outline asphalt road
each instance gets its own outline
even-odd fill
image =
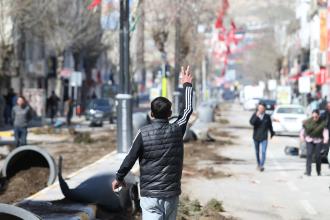
[[[312,176],[308,177],[304,176],[305,166],[305,160],[295,156],[288,156],[284,154],[284,150],[285,146],[297,146],[298,142],[298,138],[290,137],[274,137],[270,142],[268,148],[266,166],[265,172],[261,173],[256,170],[256,166],[254,150],[251,137],[252,131],[248,123],[250,117],[253,112],[245,112],[238,104],[234,104],[223,114],[231,123],[223,129],[229,131],[234,135],[238,137],[233,140],[236,144],[223,148],[218,147],[221,155],[236,159],[224,165],[213,165],[214,169],[218,169],[234,175],[228,178],[214,179],[196,178],[187,180],[183,185],[183,192],[193,198],[199,199],[203,204],[211,198],[215,198],[223,201],[225,210],[232,215],[241,219],[257,219],[264,220],[271,219],[300,220],[315,219],[322,220],[330,219],[329,205],[330,203],[330,193],[329,189],[330,179],[330,171],[327,164],[322,164],[322,176],[317,176],[316,171],[315,164],[313,164]]]

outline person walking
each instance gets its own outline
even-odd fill
[[[124,178],[130,170],[137,159],[139,159],[140,169],[140,195],[141,193],[140,205],[142,209],[142,220],[175,220],[176,216],[179,199],[181,192],[181,180],[183,164],[183,138],[189,118],[192,113],[192,77],[188,65],[187,70],[181,69],[182,80],[185,96],[184,110],[179,117],[174,123],[169,123],[169,118],[172,114],[171,107],[172,103],[167,99],[163,97],[155,98],[151,103],[151,115],[155,118],[152,123],[141,128],[134,140],[131,149],[121,165],[116,175],[116,179],[112,183],[112,187],[114,191],[120,187],[125,186]]]
[[[72,99],[70,98],[66,101],[65,106],[65,108],[66,122],[69,127],[71,124],[71,120],[73,116],[73,108],[74,104]]]
[[[47,109],[48,109],[50,113],[51,123],[52,124],[54,123],[54,119],[56,116],[58,111],[58,107],[60,99],[58,97],[55,93],[56,92],[52,91],[51,96],[48,98],[47,103]]]
[[[14,132],[16,147],[22,146],[27,144],[28,124],[32,118],[32,112],[24,97],[20,96],[17,100],[17,105],[13,108],[12,112],[12,116],[14,128]]]
[[[250,123],[253,127],[253,138],[255,149],[257,164],[257,169],[262,172],[265,170],[264,166],[266,159],[266,154],[268,142],[268,132],[270,132],[271,138],[275,135],[275,131],[274,133],[270,115],[266,114],[265,112],[266,108],[264,103],[259,103],[257,109],[257,111],[252,115],[250,119]],[[261,160],[260,157],[260,145],[261,147]]]
[[[315,153],[316,167],[317,175],[320,176],[321,174],[321,152],[322,146],[323,144],[327,144],[329,139],[329,132],[327,128],[327,121],[320,118],[320,113],[318,109],[312,111],[312,117],[306,120],[303,124],[303,128],[300,133],[300,136],[301,140],[306,142],[307,153],[306,166],[306,170],[305,175],[310,176],[311,176],[311,166],[314,152]]]

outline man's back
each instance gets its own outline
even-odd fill
[[[182,174],[183,156],[183,143],[182,138],[183,136],[181,127],[176,123],[170,124],[166,119],[156,119],[151,124],[141,128],[142,150],[139,160],[140,164],[140,178],[141,194],[142,196],[157,197],[170,197],[178,195],[181,193],[180,183]]]

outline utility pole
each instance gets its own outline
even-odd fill
[[[179,91],[179,75],[181,67],[181,56],[180,37],[181,27],[181,23],[178,10],[180,4],[180,0],[176,0],[177,8],[176,6],[177,10],[175,16],[175,60],[174,77],[175,75],[174,82],[174,94],[173,92],[174,98],[174,115],[179,115],[180,92]]]
[[[131,83],[129,71],[129,64],[130,56],[129,45],[130,39],[129,34],[129,0],[120,0],[120,78],[119,93],[116,97],[118,102],[117,109],[117,153],[127,153],[131,145],[132,139],[132,100],[131,89],[130,85]]]

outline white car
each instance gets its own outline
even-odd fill
[[[303,121],[307,119],[306,111],[305,110],[303,106],[297,105],[280,105],[276,107],[272,116],[272,121],[274,132],[278,135],[293,135],[298,136],[302,128]]]
[[[244,102],[243,106],[244,110],[250,111],[252,110],[256,110],[257,106],[261,99],[259,98],[252,98],[254,99],[249,99]]]

